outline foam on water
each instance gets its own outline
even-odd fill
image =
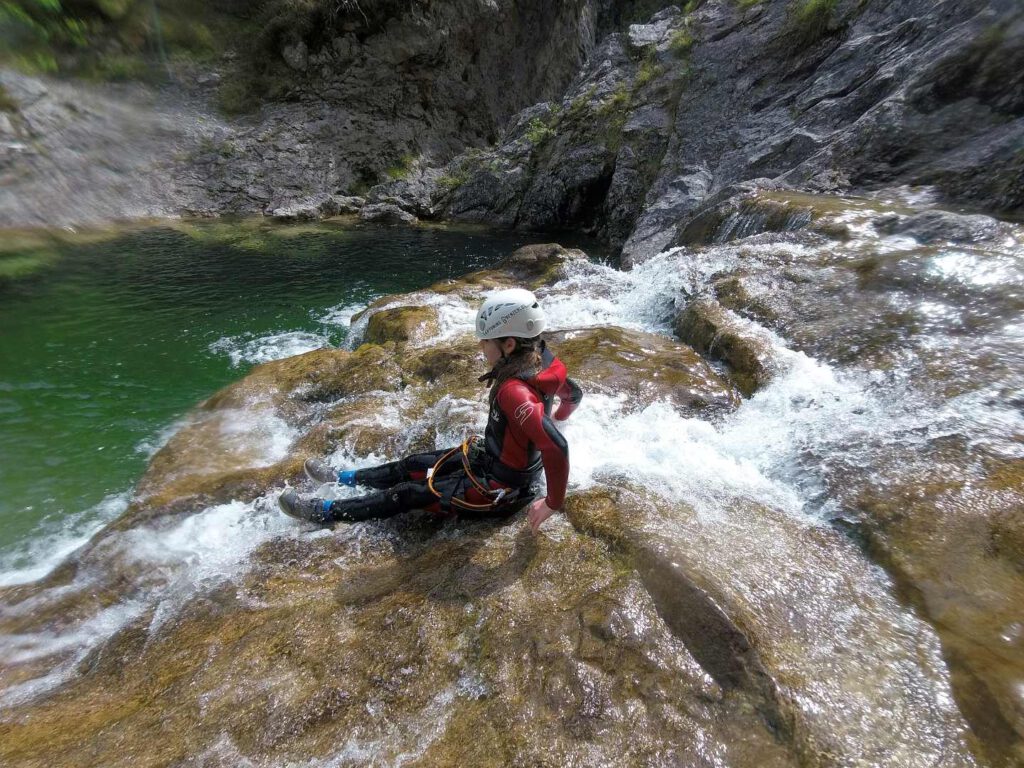
[[[375,312],[406,306],[425,306],[434,308],[437,314],[439,332],[431,337],[415,342],[415,346],[430,346],[471,334],[477,306],[471,306],[457,296],[444,294],[434,294],[423,291],[401,296],[376,308]],[[354,349],[362,343],[370,316],[368,313],[352,324],[344,345],[347,349]]]
[[[251,456],[251,466],[270,466],[286,457],[292,444],[299,436],[298,430],[286,422],[273,411],[267,408],[250,407],[242,409],[226,409],[216,413],[220,423],[220,430],[226,446],[233,449],[239,454]]]
[[[185,424],[185,420],[178,420],[160,430],[157,434],[142,440],[135,446],[135,451],[148,459],[152,459],[157,452],[167,445],[170,440]]]
[[[947,249],[931,259],[931,271],[940,277],[978,286],[1011,285],[1020,285],[1024,280],[1024,272],[1021,268],[1020,259],[986,253]]]
[[[381,764],[383,756],[388,755],[384,764],[398,766],[413,762],[423,755],[427,748],[443,734],[454,712],[453,704],[460,693],[456,686],[450,686],[437,692],[434,696],[414,718],[400,722],[394,722],[385,718],[384,705],[379,705],[381,710],[377,712],[372,702],[367,705],[369,717],[367,726],[356,728],[337,754],[325,760],[311,762],[309,766],[317,768],[338,768],[355,764]],[[366,737],[366,731],[373,734]],[[379,735],[373,731],[383,731]]]
[[[330,307],[321,313],[311,314],[314,320],[323,325],[332,326],[345,330],[346,335],[351,325],[351,321],[354,315],[366,308],[367,303],[357,303],[355,304],[341,304]],[[370,295],[369,302],[376,300],[378,296]]]
[[[636,480],[671,499],[687,503],[710,514],[722,498],[739,497],[760,501],[799,516],[809,513],[808,502],[823,493],[823,480],[806,466],[802,456],[810,448],[825,454],[830,446],[872,432],[885,417],[856,380],[841,377],[833,369],[801,354],[780,348],[786,366],[773,381],[736,412],[715,423],[681,416],[669,403],[657,402],[639,411],[631,410],[625,396],[588,395],[581,407],[569,421],[559,425],[572,447],[572,486],[580,490],[618,477]]]
[[[227,355],[235,368],[245,364],[260,364],[304,353],[332,345],[328,336],[302,331],[289,331],[254,337],[252,334],[224,337],[210,344],[209,349],[216,354]]]
[[[36,534],[17,548],[5,552],[0,558],[0,587],[26,583],[42,578],[107,524],[121,515],[128,506],[130,494],[126,491],[121,493],[109,495],[96,505],[77,514],[65,515],[55,520],[49,519],[42,522]]]
[[[271,538],[306,536],[306,531],[279,512],[276,501],[279,491],[274,491],[252,503],[234,502],[213,506],[164,527],[146,525],[113,534],[113,539],[106,544],[104,568],[120,568],[133,573],[134,596],[71,626],[63,627],[59,633],[44,632],[28,635],[0,636],[0,655],[6,663],[19,663],[53,657],[58,663],[45,675],[6,689],[0,697],[0,704],[10,706],[30,699],[56,687],[73,674],[77,665],[91,650],[130,623],[150,614],[149,628],[151,632],[180,610],[181,606],[195,594],[244,575],[252,553]],[[87,590],[95,574],[83,573],[64,590]],[[11,615],[33,608],[32,604],[3,609]]]
[[[567,276],[547,291],[539,292],[552,330],[605,326],[609,325],[657,333],[668,333],[679,297],[691,292],[692,276],[684,269],[680,269],[683,263],[683,249],[674,249],[647,261],[626,273],[603,265],[586,262],[572,262],[567,270]]]

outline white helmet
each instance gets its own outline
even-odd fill
[[[482,340],[508,337],[533,338],[542,332],[546,327],[546,318],[533,293],[524,289],[517,288],[498,291],[487,296],[477,314],[475,330],[477,338]]]

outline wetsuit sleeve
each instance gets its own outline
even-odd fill
[[[509,427],[517,432],[526,441],[532,442],[542,456],[548,493],[545,501],[551,509],[559,510],[564,502],[569,470],[568,445],[564,437],[549,418],[544,413],[544,405],[528,386],[517,382],[503,387],[498,396],[498,402],[508,420]]]
[[[556,393],[560,400],[559,406],[554,413],[553,418],[559,421],[564,421],[574,412],[581,402],[583,395],[583,391],[576,382],[570,379],[566,378],[562,383]]]

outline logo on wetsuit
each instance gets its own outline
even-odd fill
[[[534,404],[529,402],[524,402],[516,408],[513,415],[517,423],[521,426],[532,414],[534,410]]]

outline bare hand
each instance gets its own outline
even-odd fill
[[[542,523],[552,515],[556,511],[547,506],[546,499],[542,498],[532,503],[529,508],[528,515],[528,519],[533,533],[537,534]]]

